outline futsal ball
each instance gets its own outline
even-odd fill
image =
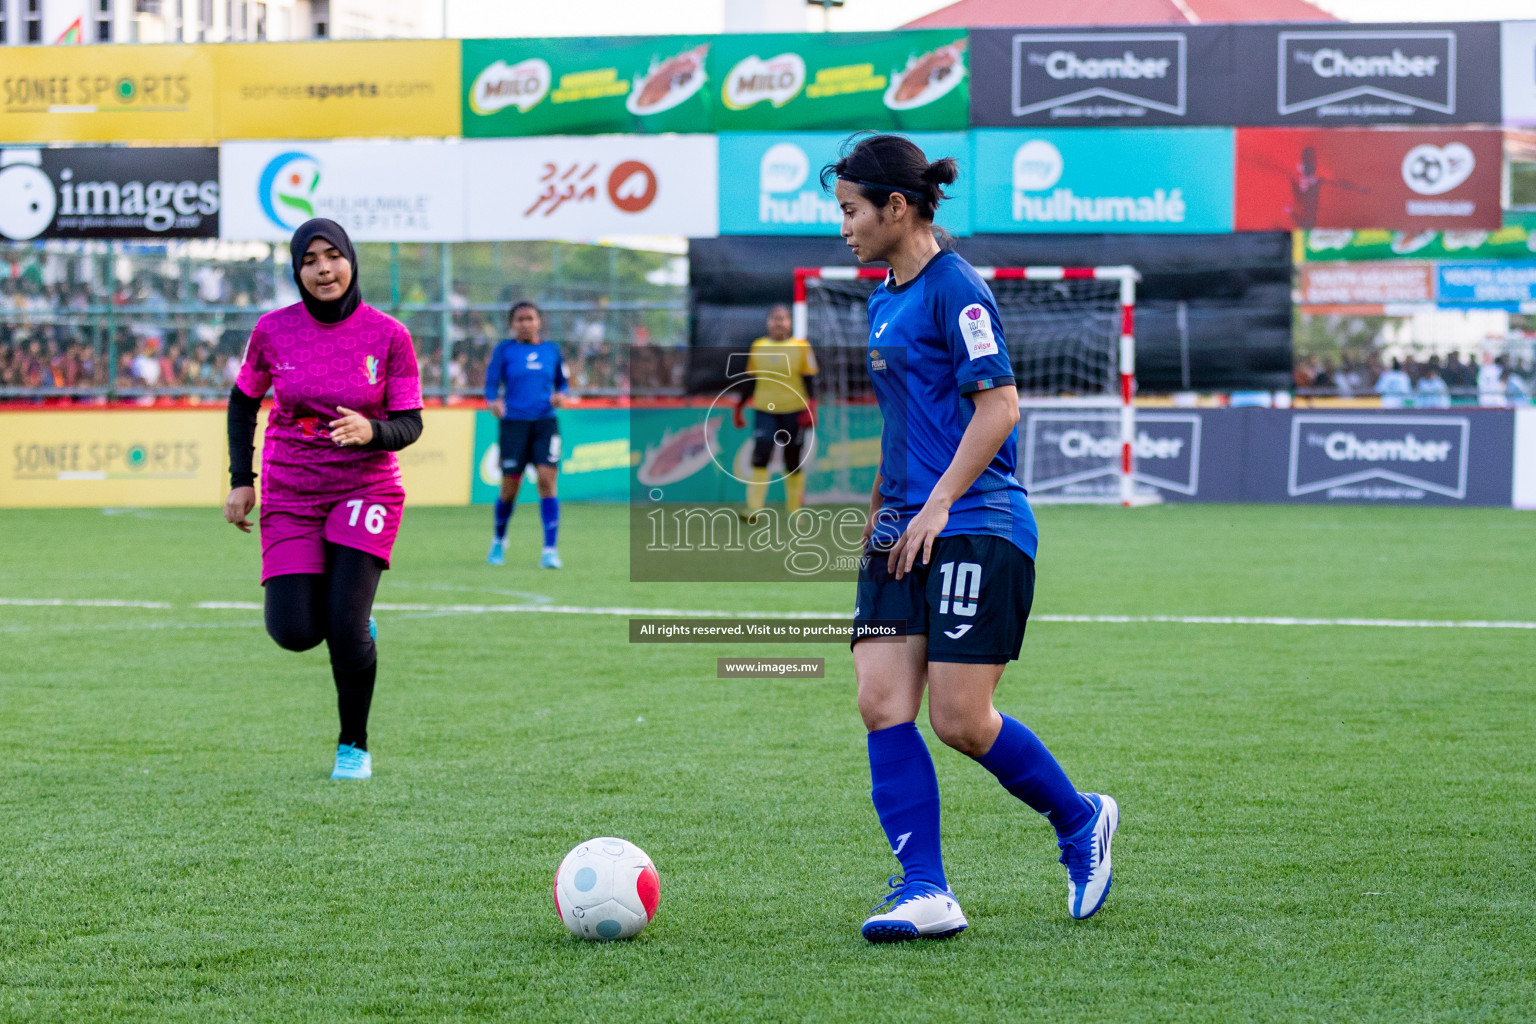
[[[582,939],[604,941],[630,938],[640,933],[655,915],[659,899],[659,877],[648,855],[638,847],[624,840],[611,837],[600,837],[583,842],[570,851],[559,865],[554,882],[555,909],[562,922],[571,933]]]

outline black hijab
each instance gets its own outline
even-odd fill
[[[293,276],[303,302],[310,315],[319,322],[330,324],[339,323],[351,315],[362,304],[356,252],[345,230],[333,220],[316,218],[303,223],[295,232],[290,243]],[[351,266],[352,274],[348,287],[339,299],[327,301],[319,299],[307,291],[300,276],[300,272],[307,249],[316,238],[322,238],[339,250]]]

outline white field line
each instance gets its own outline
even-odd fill
[[[166,602],[105,599],[22,598],[0,598],[0,606],[43,607],[103,607],[124,608],[167,609],[172,606]]]
[[[1037,614],[1031,621],[1071,624],[1159,624],[1437,629],[1536,630],[1536,621],[1502,620],[1454,620],[1249,616],[1098,615]],[[624,617],[676,617],[791,619],[811,620],[848,618],[847,612],[819,611],[756,611],[561,605],[555,604],[439,604],[382,602],[374,605],[376,611],[467,615],[532,613]],[[51,607],[97,607],[154,609],[171,609],[168,602],[48,598],[0,598],[0,606]],[[261,603],[233,601],[204,601],[191,606],[198,610],[261,611]]]

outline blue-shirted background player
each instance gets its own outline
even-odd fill
[[[485,398],[499,421],[499,448],[502,473],[499,496],[495,506],[495,530],[487,561],[493,565],[505,565],[505,538],[525,469],[530,464],[535,465],[544,538],[540,567],[556,569],[563,567],[557,548],[559,505],[556,488],[561,443],[554,409],[563,404],[569,388],[563,359],[558,343],[540,339],[541,314],[534,302],[523,301],[513,304],[508,317],[513,336],[497,344],[486,373]]]
[[[1037,527],[1015,469],[1018,413],[1015,381],[993,295],[967,261],[940,245],[932,225],[935,208],[958,173],[953,158],[930,163],[915,143],[895,135],[864,136],[821,174],[824,187],[833,184],[843,215],[841,233],[859,261],[889,263],[890,273],[869,299],[869,373],[884,418],[880,463],[866,528],[869,555],[858,582],[853,652],[860,712],[867,729],[873,803],[904,875],[891,878],[892,890],[861,929],[872,942],[955,935],[968,925],[945,876],[940,843],[940,803],[933,762],[915,723],[927,685],[931,726],[943,742],[977,760],[1013,794],[1052,823],[1069,877],[1069,913],[1083,919],[1098,911],[1111,885],[1110,847],[1120,811],[1111,797],[1078,791],[1044,744],[1025,725],[993,708],[992,697],[1007,662],[1018,658],[1033,596]],[[878,620],[904,622],[904,643],[860,639],[856,629]]]

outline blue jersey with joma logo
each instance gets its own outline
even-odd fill
[[[876,542],[882,546],[893,542],[922,507],[953,460],[976,408],[972,397],[979,391],[1016,384],[995,302],[989,287],[964,259],[946,250],[930,260],[914,279],[897,287],[889,276],[869,297],[869,372],[883,418],[880,495],[883,509],[900,517],[876,529]],[[948,523],[940,535],[989,534],[1008,539],[1033,559],[1037,551],[1038,528],[1016,472],[1018,440],[1015,428],[975,482],[950,508]]]
[[[568,387],[561,350],[556,342],[546,341],[523,343],[512,338],[500,342],[494,350],[486,373],[485,396],[488,402],[503,398],[505,405],[504,420],[536,420],[555,416],[550,396],[555,392],[566,392]]]

